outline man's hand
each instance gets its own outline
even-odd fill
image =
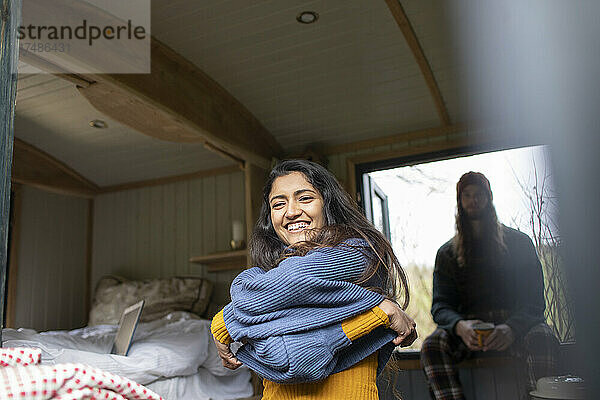
[[[404,347],[410,346],[417,338],[418,336],[416,329],[416,322],[402,310],[398,304],[386,299],[379,304],[379,308],[387,314],[390,322],[390,329],[394,330],[398,335],[393,341],[394,345]]]
[[[472,351],[476,351],[481,350],[478,343],[478,336],[472,327],[473,324],[483,322],[480,320],[460,320],[455,326],[455,333],[459,336],[467,347]]]
[[[494,350],[501,351],[505,350],[514,342],[515,338],[512,329],[507,324],[501,324],[496,326],[490,335],[484,340],[483,345],[483,351]]]
[[[230,349],[230,346],[222,343],[217,340],[213,337],[218,353],[222,361],[223,366],[229,369],[235,370],[243,364],[233,355]]]

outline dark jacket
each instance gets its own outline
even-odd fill
[[[442,245],[437,253],[433,277],[433,298],[431,311],[435,322],[442,328],[453,334],[456,323],[462,319],[481,319],[487,322],[505,323],[511,327],[517,339],[524,336],[532,326],[544,321],[544,285],[541,265],[531,239],[525,234],[503,225],[506,251],[494,254],[481,249],[473,254],[469,263],[463,267],[459,267],[451,240]]]

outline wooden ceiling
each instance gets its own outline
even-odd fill
[[[69,76],[69,80],[50,75],[24,75],[19,78],[15,130],[17,137],[51,155],[72,168],[95,185],[109,186],[224,167],[243,159],[265,166],[271,158],[300,153],[308,147],[320,149],[345,149],[372,139],[401,140],[403,133],[450,128],[463,121],[459,99],[456,60],[444,7],[433,1],[361,0],[298,1],[294,0],[220,1],[152,0],[152,75],[111,75]],[[296,16],[305,9],[319,13],[319,20],[310,26],[297,23]],[[109,129],[94,129],[88,125],[92,119],[104,119]]]
[[[151,179],[166,176],[190,173],[201,170],[223,167],[232,163],[214,153],[206,150],[202,143],[177,143],[164,141],[139,133],[100,113],[83,98],[72,83],[48,74],[24,75],[18,81],[17,106],[15,120],[15,136],[23,141],[40,149],[64,163],[99,186],[105,186]],[[90,127],[89,122],[95,119],[102,119],[107,123],[108,129],[97,129]]]

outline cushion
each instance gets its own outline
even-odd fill
[[[118,324],[122,311],[127,307],[143,299],[146,301],[140,319],[144,322],[151,321],[162,317],[174,311],[186,311],[201,315],[205,312],[212,293],[212,283],[206,279],[189,277],[179,277],[143,280],[129,280],[116,276],[106,276],[100,279],[96,287],[88,324],[92,325],[109,324]]]

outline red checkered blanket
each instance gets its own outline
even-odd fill
[[[99,399],[130,400],[136,399],[157,400],[162,399],[160,396],[134,381],[82,364],[59,364],[51,366],[38,365],[41,358],[41,350],[32,348],[1,348],[0,354],[0,399],[42,400],[51,399],[66,399],[70,400]]]

